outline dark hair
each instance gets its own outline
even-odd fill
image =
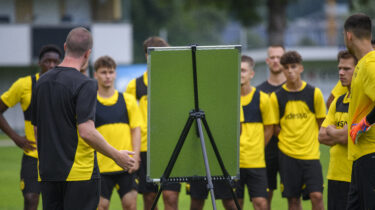
[[[165,40],[160,37],[155,36],[151,36],[153,37],[150,37],[143,42],[143,46],[145,54],[147,54],[147,48],[150,47],[166,47],[170,45],[165,41]]]
[[[104,67],[116,69],[116,65],[117,66],[115,61],[109,56],[103,56],[99,57],[95,62],[94,65],[94,69],[96,72],[99,68]]]
[[[358,14],[351,15],[345,22],[344,27],[345,31],[351,31],[356,37],[360,39],[367,38],[371,38],[371,34],[372,28],[371,30],[372,25],[371,20],[367,15],[358,13]]]
[[[39,62],[45,54],[49,52],[54,52],[58,54],[61,59],[62,57],[62,52],[59,47],[55,45],[49,44],[50,45],[46,45],[42,46],[42,47],[39,53]]]
[[[249,64],[249,67],[250,65],[253,69],[255,67],[255,63],[252,57],[244,55],[242,55],[241,58],[241,62],[245,62]]]
[[[371,42],[372,45],[375,45],[375,39],[372,39]]]
[[[302,58],[300,54],[298,52],[294,51],[289,51],[285,53],[284,53],[280,59],[280,64],[284,66],[288,64],[297,64],[295,63],[301,64],[302,62]]]
[[[357,58],[348,51],[347,50],[343,50],[339,52],[337,56],[337,60],[339,63],[340,59],[346,59],[353,58],[354,60],[354,64],[356,65],[358,61]]]
[[[93,40],[91,34],[86,28],[82,27],[79,27],[72,29],[69,33],[66,39],[66,53],[73,57],[80,57],[88,50],[92,49],[93,44]]]

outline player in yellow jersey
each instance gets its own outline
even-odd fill
[[[320,143],[330,146],[330,159],[327,177],[328,181],[328,210],[346,209],[347,204],[348,194],[351,177],[352,161],[347,159],[347,154],[348,132],[347,128],[348,110],[350,99],[350,91],[347,91],[347,93],[337,97],[334,99],[329,108],[328,114],[321,127],[319,133],[319,139]],[[350,86],[357,59],[347,51],[340,51],[338,55],[338,66],[340,83],[344,87],[350,90]]]
[[[289,209],[300,209],[300,198],[302,191],[309,194],[312,204],[313,209],[324,209],[323,196],[322,197],[323,187],[322,167],[319,160],[320,156],[318,137],[319,128],[325,117],[326,113],[326,108],[322,94],[319,88],[311,86],[301,79],[301,74],[304,69],[302,63],[302,57],[295,51],[289,51],[282,56],[280,62],[283,66],[283,72],[287,79],[285,84],[277,91],[271,94],[271,101],[277,122],[280,125],[275,127],[275,132],[278,136],[279,140],[278,145],[280,151],[279,156],[282,196],[288,198],[288,203]],[[301,188],[306,185],[305,189]]]
[[[155,198],[158,188],[156,184],[146,182],[147,152],[147,89],[148,83],[147,70],[143,75],[129,82],[126,92],[134,96],[137,100],[139,104],[144,123],[144,124],[141,128],[141,162],[139,172],[139,193],[143,194],[144,209],[150,209]],[[164,205],[166,210],[173,210],[178,208],[178,198],[180,190],[180,183],[169,183],[165,185],[163,192],[163,197]],[[166,47],[170,45],[166,41],[159,37],[150,37],[144,41],[143,46],[146,58],[147,60],[147,47]]]
[[[250,198],[253,204],[255,210],[267,210],[268,206],[267,197],[268,197],[267,186],[268,188],[264,149],[273,134],[273,126],[276,122],[270,101],[269,96],[265,93],[256,89],[255,87],[251,86],[251,81],[254,76],[254,62],[252,58],[247,56],[242,56],[241,61],[241,104],[244,116],[244,120],[241,125],[242,129],[240,140],[240,179],[236,190],[241,207],[242,209],[243,203],[245,185],[247,185]]]
[[[97,59],[94,64],[94,75],[98,83],[98,90],[96,110],[95,125],[98,131],[101,133],[108,143],[118,150],[129,150],[135,153],[133,157],[136,161],[135,165],[126,172],[111,159],[99,153],[97,156],[98,164],[101,176],[101,195],[98,210],[108,210],[113,189],[115,186],[120,197],[123,209],[135,210],[137,202],[137,185],[135,181],[135,176],[134,172],[138,170],[140,159],[139,155],[141,139],[141,132],[140,127],[142,124],[142,119],[140,111],[136,101],[132,95],[125,93],[120,93],[115,89],[114,84],[116,77],[116,63],[110,56],[102,56]]]
[[[15,82],[8,91],[2,94],[0,100],[0,129],[12,139],[17,146],[24,150],[24,154],[22,159],[21,172],[21,188],[24,198],[24,209],[37,209],[39,199],[40,187],[37,178],[37,154],[35,142],[34,131],[30,122],[30,103],[32,90],[36,82],[42,74],[53,68],[58,64],[59,64],[62,57],[62,53],[58,47],[54,45],[43,46],[39,54],[39,61],[40,73],[30,76],[22,77]],[[24,113],[25,127],[25,137],[20,136],[11,128],[6,120],[3,116],[3,113],[10,107],[12,107],[19,102]]]
[[[371,46],[372,28],[371,18],[366,15],[362,14],[354,14],[345,20],[344,29],[344,38],[347,49],[358,59],[358,63],[354,71],[351,86],[351,96],[348,115],[348,126],[350,132],[350,136],[348,142],[348,156],[349,160],[353,160],[352,177],[349,192],[348,204],[347,209],[375,209],[375,146],[375,129],[370,129],[371,125],[375,122],[375,59],[375,52]]]

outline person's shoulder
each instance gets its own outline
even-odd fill
[[[124,98],[126,102],[135,102],[136,104],[136,100],[134,96],[126,92],[124,92],[122,93]]]
[[[267,80],[266,80],[257,86],[256,87],[256,88],[261,90],[265,88],[269,85]]]

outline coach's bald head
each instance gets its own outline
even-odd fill
[[[82,27],[78,27],[73,29],[69,32],[69,33],[66,39],[66,41],[64,45],[66,53],[66,55],[76,58],[82,57],[86,52],[92,49],[93,43],[92,35],[91,34],[86,28]]]

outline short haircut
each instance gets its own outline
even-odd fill
[[[298,52],[294,51],[289,51],[285,53],[284,53],[282,57],[281,56],[280,61],[281,65],[286,66],[284,65],[291,64],[302,64],[302,60],[303,61],[301,56]]]
[[[282,48],[285,52],[285,47],[282,45],[271,45],[267,48]]]
[[[345,31],[351,31],[357,38],[362,39],[364,38],[371,39],[372,28],[371,30],[372,25],[371,20],[367,15],[358,13],[358,14],[351,15],[345,22],[344,27]]]
[[[153,37],[150,37],[143,42],[143,46],[145,54],[147,54],[147,48],[150,47],[168,47],[169,45],[165,40],[160,37],[155,36],[151,36]]]
[[[347,59],[351,58],[354,59],[354,64],[356,65],[358,61],[357,58],[348,51],[347,50],[343,50],[339,52],[337,56],[337,60],[339,63],[340,59]]]
[[[114,59],[109,56],[102,56],[100,57],[95,61],[94,66],[94,70],[96,71],[100,68],[104,67],[107,68],[116,69],[116,65],[117,66],[115,61],[114,60]]]
[[[372,39],[371,42],[372,45],[375,45],[375,39]]]
[[[248,65],[252,68],[256,67],[255,66],[255,63],[252,57],[244,55],[242,55],[241,58],[241,62],[245,62],[249,64]]]
[[[86,28],[82,27],[78,27],[71,30],[68,35],[65,42],[66,46],[66,51],[67,55],[69,55],[73,57],[78,58],[84,55],[85,52],[91,49],[92,49],[93,43],[92,35],[91,34]]]
[[[58,54],[60,59],[62,58],[62,52],[59,47],[55,45],[49,44],[50,45],[46,45],[42,46],[42,47],[39,53],[39,62],[45,54],[49,52],[54,52]]]

